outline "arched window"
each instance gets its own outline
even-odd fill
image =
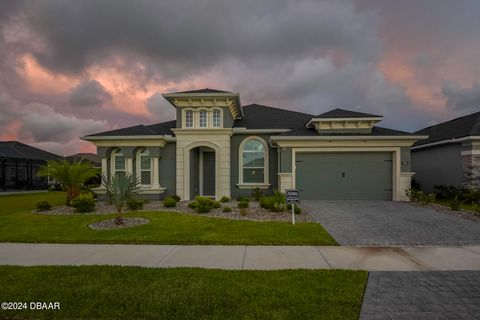
[[[240,184],[268,184],[268,153],[267,155],[268,148],[264,140],[260,138],[255,137],[253,138],[249,138],[243,141],[240,146]]]
[[[201,110],[199,114],[199,127],[202,128],[206,128],[208,125],[208,114],[206,110]]]
[[[213,110],[212,119],[212,126],[215,128],[220,128],[221,126],[221,110],[217,109],[215,109]]]
[[[194,114],[192,110],[186,110],[185,113],[185,127],[188,128],[193,128],[194,126]]]
[[[137,174],[140,178],[141,182],[141,185],[151,185],[152,177],[152,162],[149,150],[147,149],[142,149],[137,152]]]
[[[112,173],[116,175],[125,174],[125,159],[123,153],[121,149],[115,149],[112,153]]]

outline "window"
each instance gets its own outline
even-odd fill
[[[256,138],[253,138],[246,141],[241,148],[241,153],[242,173],[243,181],[239,181],[242,183],[253,183],[251,184],[260,183],[264,184],[266,179],[265,172],[265,158],[266,152],[265,144],[260,140]]]
[[[151,170],[152,165],[151,160],[150,153],[148,149],[144,149],[140,151],[137,157],[137,161],[139,168],[139,174],[141,181],[141,185],[149,185],[151,184],[152,172],[152,168]]]
[[[202,128],[206,128],[208,124],[207,118],[208,114],[206,110],[201,110],[199,116],[199,126]]]
[[[125,174],[125,159],[123,155],[123,153],[119,148],[112,153],[112,159],[113,157],[112,163],[113,167],[113,171],[115,175]]]
[[[216,108],[213,112],[212,119],[212,123],[213,127],[218,128],[221,126],[221,111],[217,109]]]
[[[192,110],[187,110],[185,113],[185,127],[188,128],[193,128],[194,121],[194,117],[193,112]]]

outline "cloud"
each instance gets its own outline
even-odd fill
[[[86,106],[84,107],[93,106],[101,106],[106,102],[111,101],[112,97],[98,81],[94,80],[87,80],[89,81],[84,81],[72,89],[70,99],[70,103],[74,106]]]
[[[155,121],[161,122],[169,120],[174,119],[175,115],[174,108],[162,97],[161,93],[157,92],[151,96],[146,100],[146,104],[148,112],[153,116]]]
[[[470,87],[465,88],[461,88],[456,82],[450,81],[445,81],[442,88],[442,94],[446,97],[447,101],[447,105],[454,110],[463,112],[470,111],[476,111],[480,110],[480,83],[475,83]]]

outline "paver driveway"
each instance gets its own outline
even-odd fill
[[[301,206],[314,216],[341,245],[376,245],[383,246],[434,245],[459,245],[480,244],[480,222],[468,220],[439,212],[429,208],[418,207],[408,203],[387,201],[317,201],[305,200],[301,202]]]
[[[480,311],[480,271],[449,271],[447,272],[370,272],[359,320],[382,319],[471,319],[479,319]]]

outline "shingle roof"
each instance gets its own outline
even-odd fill
[[[231,93],[233,92],[219,90],[215,89],[206,88],[202,89],[192,90],[187,91],[183,91],[171,93],[172,94],[177,93],[181,94],[182,93],[208,93]]]
[[[320,114],[314,117],[317,118],[353,118],[372,117],[382,117],[382,116],[370,114],[359,112],[347,110],[339,108],[337,108]]]
[[[312,118],[311,114],[304,113],[283,109],[277,108],[256,104],[250,104],[252,105],[243,106],[244,118],[235,120],[234,127],[244,127],[248,129],[290,129],[304,126],[307,121]]]
[[[60,156],[31,146],[17,141],[0,141],[0,157],[10,158],[23,159],[43,160],[45,161],[50,160],[54,160],[60,158]]]
[[[429,139],[418,141],[414,146],[422,145],[434,142],[455,138],[459,138],[472,135],[480,135],[480,111],[475,113],[471,114],[441,123],[439,124],[427,127],[416,132],[416,134],[422,134],[429,135]]]
[[[88,136],[129,136],[152,135],[173,135],[173,132],[170,131],[170,129],[175,127],[177,121],[174,120],[152,125],[148,125],[146,126],[142,124],[130,127],[123,128],[102,132],[96,133]]]
[[[100,158],[94,153],[79,153],[71,155],[64,157],[68,160],[77,161],[81,160],[85,160],[89,162],[93,165],[96,166],[100,166],[101,164]]]
[[[303,128],[295,128],[294,130],[278,134],[280,136],[403,136],[414,135],[413,133],[381,127],[377,126],[373,126],[371,133],[334,133],[336,132],[330,133],[318,133],[315,129],[311,128],[301,127]]]

